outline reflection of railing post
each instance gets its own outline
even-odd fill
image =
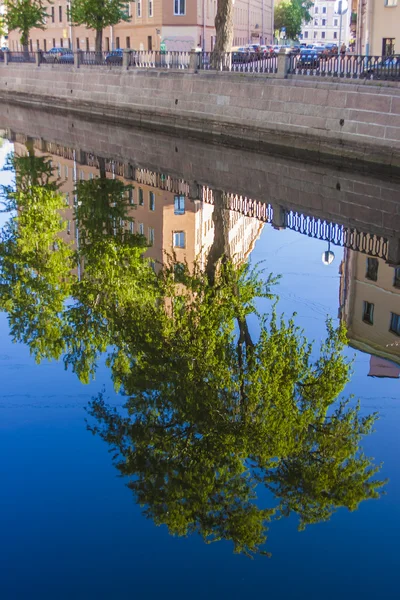
[[[400,266],[400,238],[388,238],[388,252],[387,261],[390,266]]]
[[[85,151],[78,149],[76,152],[76,162],[80,164],[81,165],[85,165],[86,163],[86,155]]]
[[[123,175],[125,179],[133,179],[133,166],[129,163],[124,163],[123,169],[124,175]]]
[[[200,199],[200,193],[199,186],[196,182],[192,181],[188,181],[188,195],[190,200],[196,200]]]
[[[274,229],[280,230],[286,228],[286,224],[285,217],[286,212],[284,208],[281,206],[277,204],[273,203],[271,203],[272,211],[273,209],[273,214],[271,223]]]
[[[82,52],[81,50],[77,50],[74,54],[74,66],[77,68],[79,68],[82,62]]]

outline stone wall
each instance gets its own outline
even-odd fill
[[[45,65],[38,66],[13,64],[0,66],[0,97],[15,102],[25,102],[54,110],[67,108],[77,114],[86,114],[92,117],[130,123],[153,129],[208,139],[254,149],[275,148],[295,156],[310,157],[330,156],[330,160],[341,160],[345,158],[396,167],[400,167],[400,89],[397,84],[390,86],[324,81],[316,78],[280,79],[262,76],[225,73],[210,73],[164,72],[153,70],[124,70],[120,68],[59,66]]]

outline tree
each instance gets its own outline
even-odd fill
[[[76,25],[84,25],[91,29],[95,30],[96,34],[95,41],[95,49],[97,53],[102,53],[102,43],[103,29],[117,24],[121,21],[129,21],[128,8],[127,2],[123,0],[72,0],[71,5],[71,21]]]
[[[28,52],[29,38],[30,29],[34,28],[45,29],[45,18],[48,16],[44,1],[42,0],[5,0],[6,12],[4,16],[4,21],[8,31],[20,30],[20,42],[23,47],[24,52]]]
[[[234,12],[233,0],[218,0],[217,7],[217,11],[215,19],[216,38],[214,51],[218,54],[231,51],[233,38]]]
[[[301,32],[303,22],[308,23],[312,18],[310,10],[313,5],[312,0],[283,0],[279,4],[275,6],[274,13],[274,29],[279,32],[284,28],[286,29],[286,37],[292,40],[296,40]]]

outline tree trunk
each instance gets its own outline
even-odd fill
[[[233,0],[218,0],[217,14],[215,19],[216,37],[215,52],[217,53],[230,52],[231,50],[233,39],[233,19],[234,15]]]
[[[102,43],[103,33],[103,29],[99,29],[97,31],[96,29],[95,46],[96,55],[97,55],[101,56],[102,50]]]
[[[25,56],[27,60],[29,57],[29,31],[24,31],[21,36],[20,41],[21,44],[23,48],[24,57]]]

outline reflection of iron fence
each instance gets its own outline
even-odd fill
[[[350,228],[336,223],[322,220],[291,211],[285,211],[285,223],[286,227],[305,235],[322,240],[330,242],[335,245],[344,247],[387,260],[388,250],[388,240],[380,236],[373,235],[359,231],[354,228]]]
[[[263,222],[269,223],[272,222],[273,216],[273,209],[271,205],[266,203],[248,198],[244,196],[230,193],[225,194],[226,202],[226,208],[231,211],[238,212],[242,215],[255,218]],[[202,201],[210,204],[214,204],[214,199],[213,190],[203,185],[202,194]]]

